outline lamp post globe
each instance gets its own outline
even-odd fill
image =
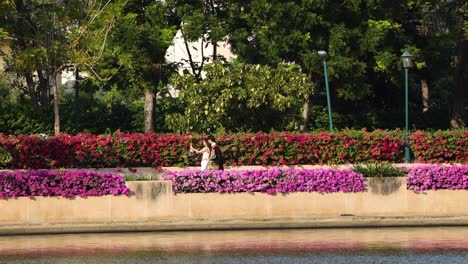
[[[318,50],[318,55],[323,59],[321,60],[326,60],[327,59],[327,55],[326,51],[320,50],[319,52]]]
[[[409,120],[408,115],[409,109],[408,104],[408,70],[411,66],[412,59],[412,55],[406,50],[401,56],[403,67],[405,71],[405,143],[404,141],[405,149],[405,163],[411,163],[410,153],[409,138],[408,140],[409,134]]]
[[[411,53],[410,53],[406,50],[401,56],[402,61],[403,65],[404,68],[406,69],[411,67],[412,60],[412,56]]]

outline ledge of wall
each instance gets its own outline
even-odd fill
[[[146,179],[150,179],[159,180],[161,175],[168,171],[178,171],[190,169],[193,170],[197,170],[201,168],[198,166],[190,166],[186,167],[162,167],[159,171],[155,168],[149,167],[143,167],[123,168],[89,168],[86,170],[93,170],[97,171],[104,172],[118,173],[126,176],[141,177]],[[244,166],[226,166],[224,169],[228,171],[233,170],[265,170],[271,168],[281,168],[304,169],[314,169],[323,168],[328,169],[332,168],[337,169],[351,169],[353,166],[353,164],[344,164],[329,166],[331,165],[294,165],[272,166],[262,166],[258,165]],[[416,166],[427,165],[429,164],[415,163],[408,164],[406,163],[401,163],[399,164],[394,164],[392,165],[399,166],[411,167]],[[443,164],[452,166],[461,164],[454,163],[456,164]]]
[[[154,230],[194,230],[227,229],[280,228],[350,227],[399,226],[468,225],[468,208],[464,204],[468,199],[468,191],[462,190],[457,191],[447,190],[430,191],[420,194],[406,190],[405,178],[378,179],[368,178],[369,191],[359,193],[298,193],[270,195],[259,193],[250,194],[246,193],[226,194],[210,193],[204,194],[198,193],[173,195],[170,181],[126,182],[131,191],[129,196],[109,196],[67,199],[58,197],[37,197],[33,200],[26,198],[0,200],[0,234],[64,233],[75,232],[149,231]]]

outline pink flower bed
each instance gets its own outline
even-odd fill
[[[358,192],[365,191],[364,178],[362,175],[350,170],[313,169],[309,170],[305,169],[284,169],[275,168],[267,170],[222,171],[210,171],[188,170],[173,172],[169,172],[163,175],[163,179],[172,181],[172,184],[174,193],[204,193],[219,192],[217,193],[259,192],[271,194],[280,193],[303,192],[318,192],[322,193],[343,192]]]
[[[79,170],[62,171],[58,170],[52,170],[48,171],[22,171],[0,172],[0,199],[4,199],[20,197],[49,196],[59,196],[69,198],[76,196],[83,197],[92,196],[115,195],[128,195],[129,189],[125,186],[123,176],[121,175],[109,173],[100,173],[91,171]]]
[[[428,190],[446,189],[455,190],[459,190],[468,189],[468,166],[446,166],[428,165],[426,166],[421,166],[408,168],[408,173],[406,177],[407,183],[407,189],[417,192]]]

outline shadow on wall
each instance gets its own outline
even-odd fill
[[[171,193],[171,185],[164,181],[135,181],[131,182],[127,182],[126,185],[130,188],[129,197],[134,197],[138,200],[144,200],[149,198],[151,201],[157,200]]]
[[[388,195],[393,194],[391,193],[397,192],[405,179],[404,177],[370,177],[372,178],[367,178],[367,187],[368,185],[370,191],[375,194]]]

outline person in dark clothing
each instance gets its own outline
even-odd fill
[[[218,170],[224,170],[224,159],[223,154],[220,148],[217,144],[215,139],[214,136],[210,135],[208,135],[207,138],[211,146],[211,161],[217,165],[218,165]]]

